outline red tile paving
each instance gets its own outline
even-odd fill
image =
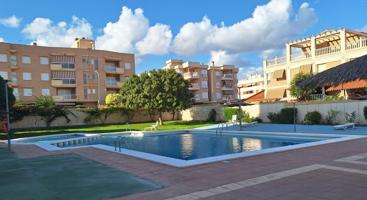
[[[227,184],[241,181],[277,172],[310,165],[317,164],[339,166],[364,170],[367,170],[367,166],[361,166],[354,164],[335,162],[333,161],[337,159],[367,152],[367,138],[294,150],[231,160],[227,162],[220,162],[184,168],[177,168],[114,153],[92,148],[84,148],[60,151],[48,152],[32,145],[15,145],[14,150],[20,157],[30,157],[73,152],[85,157],[131,173],[144,178],[159,182],[164,185],[163,189],[133,195],[117,199],[164,199],[178,196]],[[335,199],[349,200],[360,199],[364,196],[367,200],[367,175],[358,174],[332,170],[328,169],[320,169],[314,171],[288,177],[274,181],[236,190],[210,197],[209,199],[285,199]]]

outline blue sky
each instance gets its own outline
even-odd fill
[[[0,37],[7,42],[28,44],[36,40],[40,45],[63,46],[68,46],[73,37],[87,36],[97,40],[97,48],[135,53],[137,58],[136,72],[162,67],[167,59],[174,58],[197,61],[204,63],[214,60],[219,64],[237,64],[241,69],[242,76],[255,67],[261,66],[262,56],[273,56],[280,53],[286,41],[314,34],[324,30],[344,27],[354,29],[367,31],[367,0],[353,0],[353,4],[343,0],[326,1],[316,0],[303,1],[297,0],[234,0],[227,1],[193,0],[156,0],[152,1],[142,0],[109,1],[63,0],[62,4],[47,0],[13,0],[1,2],[0,11]],[[13,20],[8,19],[13,16]]]

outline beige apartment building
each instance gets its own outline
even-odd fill
[[[247,79],[239,80],[238,83],[240,90],[239,95],[240,93],[240,99],[246,99],[264,90],[264,78],[263,74],[255,73],[256,74],[252,74],[248,75]]]
[[[189,80],[191,84],[189,89],[193,92],[194,96],[194,101],[197,103],[202,103],[217,102],[221,103],[226,101],[235,99],[237,95],[237,76],[238,70],[235,66],[231,65],[214,66],[214,62],[212,66],[201,64],[198,62],[185,62],[181,60],[175,60],[171,59],[166,62],[166,66],[163,67],[163,69],[173,69],[177,72],[183,75],[184,79]]]
[[[264,75],[265,99],[281,99],[288,100],[292,98],[289,92],[290,83],[297,73],[310,73],[315,74],[334,67],[342,63],[347,62],[361,56],[367,54],[367,33],[349,30],[347,29],[340,29],[336,30],[327,30],[322,32],[317,35],[294,41],[287,43],[285,56],[263,61]]]
[[[96,50],[94,41],[83,38],[76,39],[71,48],[45,47],[35,45],[26,45],[12,44],[0,42],[0,75],[5,79],[9,80],[11,86],[14,90],[14,94],[18,100],[25,101],[31,101],[40,95],[52,96],[57,103],[63,105],[77,105],[96,106],[98,103],[103,105],[106,94],[117,92],[122,85],[125,79],[133,75],[135,71],[135,63],[133,54],[120,53],[100,50]]]

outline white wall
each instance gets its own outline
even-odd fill
[[[328,111],[332,109],[340,112],[337,118],[338,123],[345,123],[345,113],[356,112],[357,117],[356,122],[360,124],[367,124],[367,122],[364,118],[363,109],[367,105],[367,101],[359,101],[348,100],[344,101],[322,102],[297,103],[296,106],[298,111],[297,118],[299,122],[302,122],[307,112],[316,111],[320,112],[325,119]],[[288,107],[292,107],[293,105],[289,103],[281,102],[276,103],[270,103],[254,104],[256,105],[242,107],[243,110],[247,112],[253,117],[259,117],[265,122],[269,122],[267,116],[269,112],[279,112],[283,108]]]

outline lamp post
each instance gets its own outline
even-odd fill
[[[293,131],[296,132],[297,131],[296,126],[296,101],[292,101],[293,107]]]
[[[10,123],[9,110],[8,89],[8,80],[6,80],[4,81],[5,93],[5,98],[6,116],[6,120],[7,126],[6,126],[8,146],[8,150],[11,151],[11,134],[10,136],[11,132]]]
[[[100,103],[100,76],[98,71],[96,69],[94,72],[97,76],[97,107],[99,107]]]

